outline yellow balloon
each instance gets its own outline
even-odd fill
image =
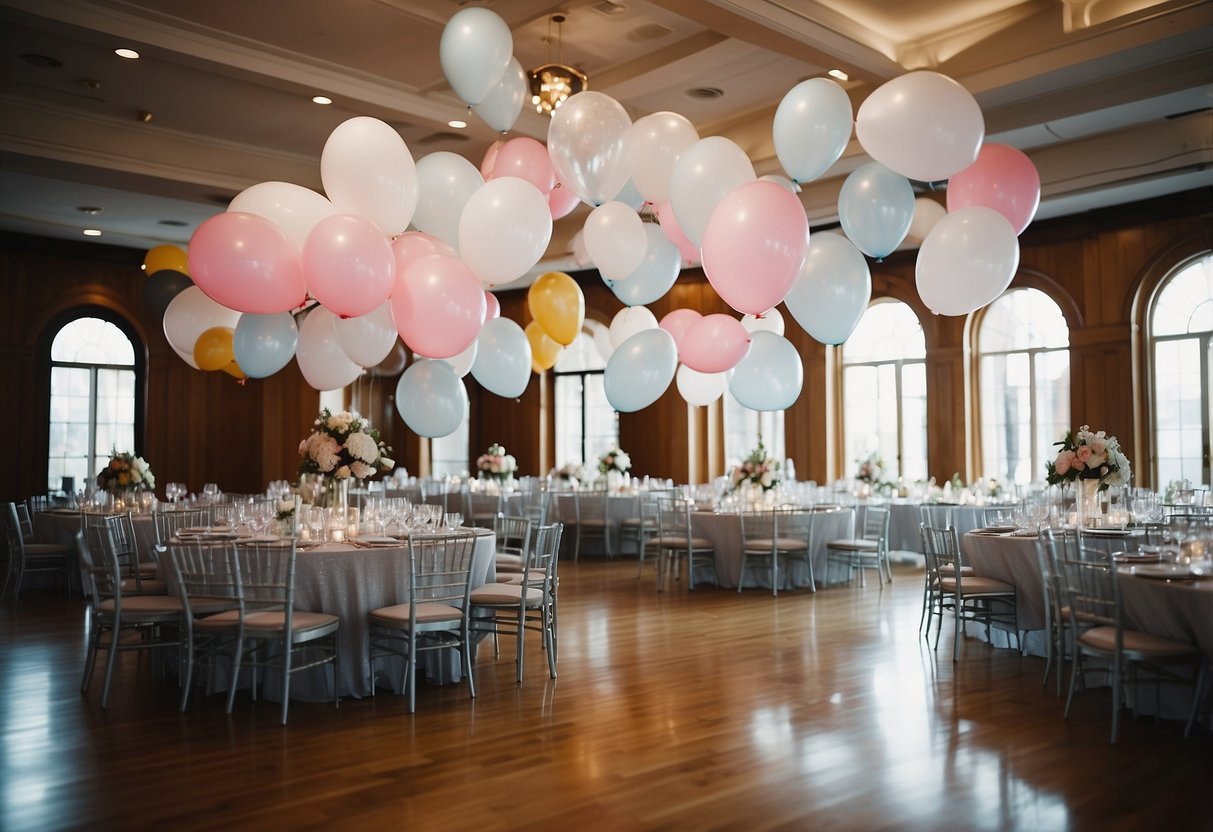
[[[194,346],[194,359],[200,370],[215,371],[222,370],[235,361],[233,349],[233,329],[225,327],[213,327],[204,331],[198,338]]]
[[[188,257],[185,251],[177,246],[169,245],[158,245],[149,250],[145,256],[143,267],[148,276],[166,270],[175,271],[189,276]]]
[[[239,380],[243,380],[249,378],[234,359],[222,368],[222,370],[229,375]]]
[[[534,320],[550,338],[558,344],[564,346],[570,345],[581,331],[585,315],[585,302],[583,293],[576,281],[566,273],[550,272],[542,275],[533,282],[528,293],[528,306]]]
[[[536,321],[531,321],[524,330],[532,350],[533,368],[537,373],[552,368],[563,350],[563,347],[548,337]]]

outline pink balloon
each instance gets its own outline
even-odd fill
[[[340,317],[354,317],[371,313],[389,297],[395,278],[395,261],[390,243],[375,223],[362,217],[353,215],[336,215],[320,221],[308,235],[302,250],[303,268],[309,290],[316,299]]]
[[[455,250],[437,237],[418,231],[408,231],[396,237],[392,242],[391,246],[395,259],[397,276],[403,273],[404,269],[413,262],[424,257],[436,254],[456,256]]]
[[[809,228],[805,211],[798,197],[775,183],[758,180],[741,185],[729,192],[712,212],[705,230],[701,252],[706,276],[721,298],[738,311],[758,315],[773,307],[783,300],[801,272],[808,250]]]
[[[485,290],[486,310],[486,321],[500,317],[501,311],[500,304],[495,295],[491,291]]]
[[[659,327],[665,330],[673,337],[676,346],[680,350],[683,337],[689,328],[703,318],[700,312],[692,309],[676,309],[666,314],[659,323]]]
[[[262,314],[280,313],[296,308],[306,301],[306,286],[298,252],[284,231],[264,217],[244,212],[225,212],[206,219],[191,237],[188,256],[190,274],[196,284],[205,294],[224,307],[242,312]]]
[[[477,338],[485,320],[486,310],[485,292],[480,281],[466,264],[456,257],[445,255],[431,255],[412,262],[399,276],[392,292],[392,312],[397,329],[407,346],[415,352],[431,358],[449,358],[462,352]]]
[[[484,177],[486,180],[504,177],[514,177],[523,179],[531,183],[546,197],[556,186],[556,178],[546,146],[535,139],[523,136],[510,139],[501,144],[496,154],[491,171]]]
[[[548,196],[548,201],[553,220],[561,219],[571,213],[580,203],[579,197],[569,188],[558,182]]]
[[[497,156],[504,141],[499,140],[492,143],[487,150],[479,168],[481,175],[486,181],[491,178],[495,165]]]
[[[738,320],[726,314],[711,314],[691,323],[677,343],[680,362],[692,369],[702,373],[717,373],[726,371],[736,366],[750,351],[751,335]]]
[[[678,224],[671,204],[668,200],[656,205],[654,209],[662,232],[678,249],[682,260],[688,262],[697,262],[700,256],[699,248],[687,237]]]
[[[947,206],[949,213],[961,208],[977,206],[990,208],[1002,214],[1011,224],[1017,235],[1021,234],[1034,217],[1039,206],[1041,187],[1038,171],[1027,156],[1016,148],[996,143],[988,143],[983,145],[975,162],[949,180],[947,188]]]

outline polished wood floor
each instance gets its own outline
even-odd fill
[[[175,682],[156,679],[146,661],[125,655],[107,712],[99,708],[99,681],[87,696],[77,691],[84,652],[84,606],[49,591],[28,593],[19,608],[0,608],[0,829],[353,829],[782,829],[1213,829],[1213,739],[1206,735],[1184,740],[1179,724],[1127,718],[1118,745],[1110,747],[1108,691],[1085,692],[1065,723],[1062,702],[1040,684],[1043,661],[967,639],[959,666],[951,661],[950,630],[935,653],[918,635],[921,572],[902,566],[892,589],[845,587],[780,595],[680,586],[656,596],[652,578],[637,583],[634,563],[583,562],[562,567],[560,677],[551,682],[536,638],[531,641],[524,685],[516,686],[509,641],[497,662],[485,650],[478,665],[479,698],[471,702],[464,686],[421,687],[415,716],[392,694],[332,705],[293,703],[288,727],[279,726],[277,706],[240,697],[230,718],[220,697],[202,697],[180,715]]]

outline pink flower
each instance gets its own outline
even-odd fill
[[[1093,455],[1093,452],[1090,446],[1084,445],[1077,448],[1075,455],[1079,464],[1075,467],[1081,468],[1088,465]]]
[[[1073,451],[1067,450],[1061,450],[1055,461],[1054,466],[1055,470],[1058,475],[1065,475],[1074,467],[1075,459],[1075,455]]]

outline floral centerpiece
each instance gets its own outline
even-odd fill
[[[778,485],[779,481],[780,463],[768,455],[762,442],[760,440],[757,446],[746,459],[733,469],[730,475],[731,489],[734,491],[744,486],[759,487],[764,491],[768,491]]]
[[[387,455],[392,451],[380,438],[380,433],[356,412],[342,411],[334,414],[326,407],[314,422],[314,431],[299,444],[299,452],[303,459],[298,471],[302,474],[319,474],[329,479],[346,480],[350,478],[369,479],[379,472],[392,470],[396,463]]]
[[[884,461],[878,452],[873,452],[866,457],[857,461],[858,468],[855,476],[855,480],[873,485],[881,482],[884,470]]]
[[[512,477],[517,469],[517,463],[515,457],[507,453],[504,447],[497,443],[493,443],[486,452],[477,459],[478,476],[483,479],[493,479],[504,481]]]
[[[138,491],[155,491],[155,478],[147,462],[142,458],[128,452],[120,453],[113,449],[109,463],[97,475],[96,481],[99,488],[111,494],[129,490]]]
[[[613,448],[600,457],[598,463],[598,470],[600,474],[608,474],[612,472],[616,472],[620,474],[626,474],[630,469],[631,465],[630,456],[625,452],[617,448]]]
[[[1056,444],[1061,447],[1054,460],[1046,464],[1048,484],[1052,485],[1079,480],[1096,480],[1101,491],[1111,486],[1123,486],[1131,479],[1131,464],[1121,450],[1117,438],[1107,436],[1104,431],[1092,432],[1086,424],[1075,433],[1067,433],[1063,440]]]
[[[559,479],[575,486],[586,480],[587,476],[585,468],[582,464],[576,463],[567,463],[555,471],[555,476]]]

